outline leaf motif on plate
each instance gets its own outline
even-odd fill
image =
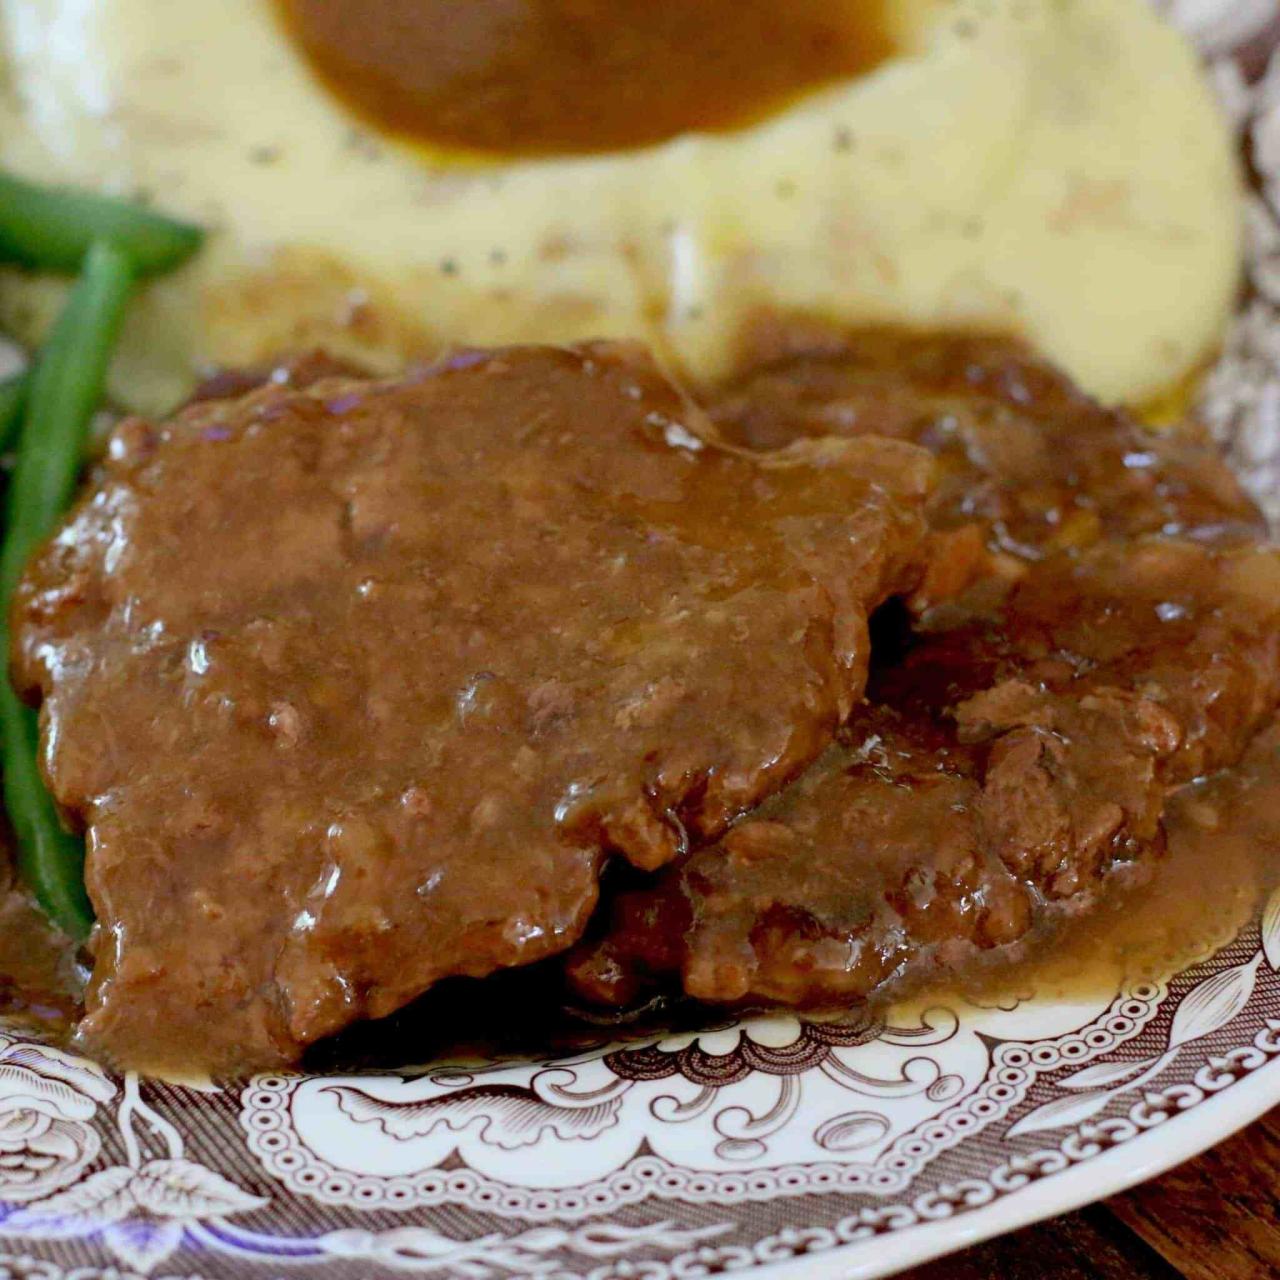
[[[1142,1070],[1152,1065],[1155,1059],[1150,1058],[1136,1061],[1115,1060],[1094,1064],[1056,1082],[1059,1087],[1075,1090],[1109,1087],[1130,1078]]]
[[[1262,949],[1268,964],[1273,971],[1280,973],[1280,886],[1271,893],[1263,913],[1260,925]]]
[[[112,1224],[104,1231],[104,1239],[109,1248],[128,1266],[145,1275],[170,1256],[181,1243],[184,1229],[181,1223],[175,1220],[136,1219]]]
[[[53,1237],[79,1234],[125,1218],[136,1206],[130,1187],[136,1172],[124,1165],[96,1172],[70,1188],[9,1215],[3,1223],[6,1232]]]
[[[1174,1049],[1220,1030],[1232,1021],[1244,1008],[1253,992],[1257,971],[1263,956],[1259,952],[1253,959],[1241,965],[1226,969],[1203,980],[1190,990],[1180,1003],[1172,1021],[1168,1048]]]
[[[378,1234],[361,1228],[332,1231],[318,1238],[316,1242],[326,1253],[352,1258],[393,1255],[429,1263],[457,1254],[462,1244],[458,1241],[425,1227],[402,1227]]]
[[[187,1159],[155,1159],[147,1162],[138,1170],[132,1190],[138,1205],[161,1217],[192,1219],[247,1211],[269,1203],[269,1199],[248,1193],[217,1172]]]
[[[483,1143],[508,1150],[537,1144],[548,1131],[560,1140],[588,1140],[617,1124],[622,1098],[620,1094],[586,1106],[556,1106],[540,1098],[530,1088],[508,1085],[483,1085],[411,1103],[389,1102],[355,1087],[334,1085],[323,1090],[334,1097],[341,1112],[359,1124],[376,1123],[390,1136],[402,1141],[426,1136],[442,1126],[459,1133],[471,1127]]]
[[[1087,1120],[1102,1110],[1113,1095],[1111,1090],[1100,1089],[1053,1099],[1029,1112],[1007,1130],[1006,1137],[1015,1137],[1025,1134],[1073,1126]]]

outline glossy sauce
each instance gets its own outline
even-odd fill
[[[564,949],[585,924],[606,850],[653,868],[677,855],[685,838],[709,839],[815,757],[862,689],[869,609],[916,580],[928,455],[898,441],[840,441],[759,460],[703,444],[710,426],[638,349],[599,346],[464,353],[395,382],[320,381],[304,393],[274,383],[245,399],[198,403],[164,425],[124,422],[60,541],[67,562],[37,557],[18,592],[14,683],[44,696],[48,774],[52,794],[87,828],[86,883],[99,919],[84,1041],[120,1066],[222,1070],[298,1060],[302,1047],[362,1018],[384,1016],[444,978],[530,963]],[[98,512],[114,522],[105,538],[89,527]]]
[[[1086,1003],[1108,1000],[1125,982],[1158,981],[1213,954],[1258,915],[1269,896],[1280,888],[1280,725],[1262,734],[1240,767],[1182,790],[1169,808],[1169,851],[1148,880],[1135,884],[1116,877],[1092,912],[1055,921],[1015,948],[981,954],[946,983],[927,983],[896,998],[899,1014],[958,997],[983,1006],[1032,999]],[[674,1026],[695,1028],[704,1017],[694,1006],[660,1012],[638,1023],[592,1027],[563,1014],[553,967],[537,966],[484,980],[446,983],[409,1009],[318,1046],[308,1065],[315,1069],[348,1069],[355,1065],[384,1066],[459,1057],[468,1058],[578,1051],[585,1045]],[[64,1042],[70,1039],[82,983],[74,955],[20,889],[0,894],[0,1019]]]
[[[1124,984],[1162,980],[1214,954],[1259,914],[1268,897],[1280,887],[1280,727],[1262,733],[1239,767],[1181,790],[1167,810],[1168,851],[1143,880],[1112,876],[1099,899],[1085,913],[1053,917],[1015,946],[975,953],[944,980],[925,978],[874,1003],[890,1005],[889,1021],[909,1021],[927,1007],[957,999],[984,1007],[1007,1007],[1029,1000],[1094,1005],[1111,1000]],[[441,984],[418,1003],[378,1023],[366,1023],[316,1047],[305,1065],[318,1070],[575,1054],[615,1040],[700,1029],[726,1015],[688,1002],[661,1003],[618,1021],[586,1022],[562,1006],[554,965],[543,965],[490,976],[481,987],[473,979]],[[817,1020],[844,1017],[844,1010],[809,1015]]]
[[[871,69],[893,53],[887,0],[501,0],[276,0],[286,29],[327,88],[354,112],[384,132],[437,146],[498,154],[537,155],[598,152],[657,143],[691,130],[724,130],[750,123],[813,90]]]
[[[981,1003],[1007,1003],[1010,998],[1058,1001],[1106,1001],[1122,982],[1157,979],[1206,957],[1236,935],[1280,882],[1280,727],[1260,735],[1238,768],[1186,788],[1173,797],[1166,813],[1168,852],[1141,867],[1142,880],[1125,880],[1125,871],[1110,876],[1097,902],[1073,917],[1063,907],[1019,943],[976,954],[944,986],[926,976],[912,996],[900,988],[897,997],[935,1001],[954,993]],[[650,1010],[647,1020],[585,1028],[563,1016],[555,964],[535,972],[525,968],[476,986],[473,980],[456,978],[412,1008],[316,1046],[315,1065],[425,1061],[458,1052],[461,1040],[470,1053],[545,1053],[574,1045],[575,1039],[646,1034],[654,1029],[654,1017],[696,1027],[713,1016],[691,1004]],[[75,1016],[74,958],[62,954],[25,899],[14,895],[0,904],[0,991],[0,1010],[49,1030]],[[1128,534],[1167,523],[1164,488],[1146,494],[1093,484],[1090,493],[1124,515]],[[996,368],[985,394],[996,403],[1006,391],[1022,404],[1030,372],[989,360],[984,367]],[[193,930],[174,930],[184,955],[218,940],[207,924]],[[1180,485],[1176,507],[1193,528],[1212,526],[1198,518],[1202,506]],[[140,990],[126,1008],[150,1022],[156,1013],[156,1000]],[[878,385],[870,389],[881,414],[878,429],[891,428],[893,402]],[[725,537],[710,509],[698,532],[701,543]],[[235,381],[206,389],[210,399],[245,389]],[[1082,408],[1069,401],[1067,418],[1081,431]],[[1046,486],[1024,477],[1019,488],[1043,496]],[[210,946],[206,956],[237,955],[236,947]],[[1124,634],[1114,618],[1104,630],[1113,643]],[[939,397],[948,385],[945,361],[936,374]],[[626,646],[644,646],[645,635],[627,630]],[[473,711],[480,688],[467,687],[467,713]],[[337,369],[298,371],[299,382]],[[868,389],[854,381],[840,403]],[[1037,401],[1044,410],[1052,390],[1042,388]],[[278,488],[277,454],[272,453],[271,473]],[[831,388],[824,383],[819,401],[827,403]],[[278,389],[293,378],[272,376]],[[465,360],[453,373],[460,376],[470,366]],[[818,496],[807,484],[806,504]],[[968,358],[959,364],[970,382]],[[1199,474],[1210,491],[1212,476]],[[256,846],[252,865],[263,862]]]
[[[926,985],[902,999],[907,1008],[956,996],[984,1005],[1008,1004],[1013,998],[1087,1003],[1111,998],[1122,985],[1163,979],[1211,956],[1260,913],[1271,894],[1280,889],[1280,724],[1261,734],[1238,767],[1180,790],[1165,813],[1169,848],[1147,878],[1134,882],[1115,876],[1094,908],[1077,916],[1061,916],[1013,951],[982,956],[944,984]]]

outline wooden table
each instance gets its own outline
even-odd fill
[[[1234,1138],[1160,1178],[1114,1198],[904,1273],[902,1280],[1272,1280],[1280,1276],[1280,1109],[1276,1109]]]

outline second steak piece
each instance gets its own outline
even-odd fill
[[[166,424],[123,423],[100,475],[26,578],[16,607],[17,678],[43,705],[47,773],[58,802],[88,829],[87,884],[99,917],[84,1036],[125,1065],[225,1068],[294,1061],[305,1045],[358,1018],[387,1014],[441,978],[532,962],[574,942],[595,902],[597,874],[607,853],[656,868],[780,787],[822,751],[864,687],[869,609],[917,577],[928,455],[899,441],[810,442],[765,458],[723,451],[699,413],[631,348],[465,352],[427,373],[392,382],[328,381],[197,404]]]
[[[755,448],[774,448],[801,438],[878,436],[907,440],[928,448],[937,457],[939,477],[927,507],[945,555],[966,549],[963,533],[974,532],[992,553],[1032,562],[1054,552],[1078,550],[1102,540],[1154,534],[1240,542],[1266,537],[1265,521],[1213,447],[1186,429],[1162,432],[1146,429],[1121,410],[1103,407],[1083,393],[1065,375],[1010,338],[954,334],[921,335],[890,330],[871,330],[838,336],[774,356],[716,394],[711,413],[727,436]]]
[[[961,946],[992,947],[1023,935],[1043,902],[1089,893],[1109,866],[1157,854],[1167,787],[1233,761],[1279,697],[1275,630],[1280,618],[1280,582],[1260,514],[1213,451],[1195,440],[1147,431],[1122,412],[1102,408],[1015,341],[992,337],[871,331],[785,343],[716,397],[712,413],[729,436],[759,448],[801,439],[876,434],[922,443],[938,456],[940,478],[927,506],[934,547],[920,606],[960,593],[960,606],[934,609],[907,660],[881,668],[870,692],[876,706],[858,710],[835,747],[784,793],[649,891],[624,893],[609,908],[604,938],[570,959],[570,979],[585,999],[620,1006],[675,981],[703,1000],[821,1004],[862,996],[905,965],[922,965]]]
[[[1110,867],[1151,857],[1162,848],[1161,816],[1168,788],[1234,762],[1280,701],[1280,552],[1268,547],[1216,550],[1187,541],[1153,540],[1101,546],[1080,558],[1059,556],[1030,573],[993,620],[922,638],[906,659],[872,682],[873,707],[853,717],[842,740],[790,788],[648,889],[622,894],[612,903],[604,939],[577,952],[568,964],[570,982],[587,1001],[620,1007],[677,983],[690,996],[711,1002],[824,1005],[861,997],[902,970],[946,961],[955,950],[1014,942],[1031,926],[1043,904],[1090,893]]]

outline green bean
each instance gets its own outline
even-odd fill
[[[0,596],[10,597],[34,547],[47,536],[72,495],[79,472],[88,425],[101,400],[107,367],[126,303],[132,292],[134,272],[126,249],[101,242],[89,250],[82,273],[35,364],[19,444],[19,457],[10,488],[7,526],[0,558]]]
[[[0,453],[6,452],[14,447],[21,424],[23,410],[25,406],[29,385],[29,376],[23,371],[0,381]]]
[[[50,533],[71,496],[77,478],[89,423],[100,401],[111,351],[135,278],[127,251],[102,241],[89,248],[80,277],[34,367],[8,499],[8,521],[0,557],[0,602],[9,603],[31,553]],[[83,883],[83,844],[64,829],[39,775],[36,715],[21,703],[8,680],[0,680],[0,733],[3,737],[3,784],[5,803],[17,837],[19,869],[46,911],[72,938],[84,938],[92,924],[93,914]],[[6,616],[0,619],[0,656],[10,653],[10,637]]]
[[[22,703],[6,679],[0,689],[0,723],[4,736],[4,796],[17,839],[19,872],[47,914],[69,936],[79,942],[87,936],[95,917],[84,885],[84,840],[66,831],[40,774],[38,721],[36,713]]]
[[[204,233],[198,228],[119,199],[67,189],[44,187],[0,172],[0,259],[38,270],[78,272],[91,243],[98,240],[110,241],[127,254],[139,274],[165,272],[181,264],[199,247]]]

